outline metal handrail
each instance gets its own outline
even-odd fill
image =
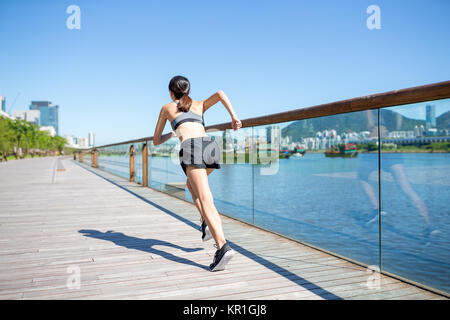
[[[301,108],[289,111],[263,116],[245,119],[241,121],[243,128],[264,125],[286,122],[333,115],[351,112],[369,110],[384,107],[388,107],[441,99],[450,98],[450,80],[442,82],[396,90],[344,100],[323,104],[305,108]],[[149,141],[153,140],[153,136],[95,147],[94,149],[119,145]],[[208,130],[220,130],[231,129],[231,122],[228,122],[209,126],[204,129]]]

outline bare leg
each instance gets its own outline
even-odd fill
[[[360,180],[360,184],[361,184],[369,199],[372,205],[374,210],[377,210],[378,208],[378,202],[376,194],[372,186],[367,182],[363,180]]]
[[[221,218],[214,205],[213,198],[209,187],[207,171],[205,169],[197,168],[187,165],[187,175],[191,186],[194,192],[198,198],[203,218],[204,217],[219,250],[226,242],[223,231],[222,226]]]
[[[418,194],[414,191],[409,182],[404,171],[404,167],[400,164],[396,164],[391,167],[391,170],[394,176],[396,181],[400,186],[405,193],[413,202],[416,207],[419,211],[425,221],[428,226],[430,223],[427,208],[422,200]]]
[[[192,186],[188,178],[186,184],[188,189],[192,196],[193,201],[199,212],[201,216],[202,221],[206,220],[205,219],[205,216],[202,211],[202,207],[201,206],[200,201]],[[209,177],[209,174],[215,169],[208,168],[207,170],[207,174]]]
[[[202,208],[200,202],[200,200],[197,195],[194,191],[189,179],[188,178],[186,184],[188,189],[192,196],[193,201],[199,212],[201,216],[202,221],[205,220],[204,213],[203,215]]]

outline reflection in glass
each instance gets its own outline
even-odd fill
[[[255,204],[255,224],[263,227],[370,265],[379,265],[379,245],[378,224],[375,220],[378,216],[378,158],[377,149],[368,153],[365,145],[378,143],[378,130],[377,111],[363,111],[265,126],[255,127],[255,131],[266,132],[265,138],[267,142],[276,143],[279,149],[278,170],[273,170],[273,174],[265,174],[261,164],[255,166],[254,182]],[[279,128],[281,134],[277,136],[271,133]],[[258,134],[259,140],[264,135]]]
[[[218,131],[211,131],[207,134],[218,143],[222,149],[223,158],[222,156],[221,168],[212,172],[208,178],[215,205],[218,211],[225,214],[248,222],[253,223],[253,176],[252,151],[253,145],[252,132],[253,128],[245,128],[237,131],[232,130]]]
[[[122,145],[112,146],[108,147],[98,148],[98,164],[99,168],[122,177],[128,179],[129,179],[129,152],[131,144],[124,144]]]
[[[84,163],[90,166],[92,165],[92,161],[91,154],[90,152],[86,152],[84,153],[83,154],[83,163]]]
[[[449,224],[450,208],[449,200],[450,188],[450,137],[449,133],[450,99],[382,109],[381,114],[382,139],[381,176],[382,222],[382,266],[384,270],[427,285],[449,292],[450,248],[450,228]]]
[[[134,148],[134,159],[135,177],[135,182],[141,184],[142,184],[142,153],[144,142],[139,142],[141,143],[135,143],[133,144]]]
[[[149,170],[148,185],[151,187],[179,198],[184,200],[186,193],[186,178],[184,173],[179,164],[178,152],[180,144],[178,137],[173,137],[161,145],[155,146],[149,141]]]

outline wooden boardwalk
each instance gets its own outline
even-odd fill
[[[223,223],[226,236],[237,253],[226,271],[212,273],[207,270],[215,251],[211,242],[203,243],[199,229],[199,216],[194,206],[149,188],[144,188],[107,173],[81,166],[69,159],[58,162],[56,158],[14,160],[0,164],[0,299],[446,299],[437,295],[383,275],[379,287],[371,288],[367,269],[284,238],[224,217]]]

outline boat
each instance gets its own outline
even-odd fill
[[[339,157],[352,158],[357,156],[358,154],[356,145],[352,143],[348,143],[346,144],[342,144],[335,146],[333,146],[325,152],[325,156],[328,157]]]
[[[289,150],[287,148],[283,148],[280,150],[279,157],[281,159],[287,159],[289,158],[291,154]]]
[[[306,148],[305,147],[301,145],[297,145],[294,149],[294,150],[291,155],[295,157],[303,157],[306,152]]]

